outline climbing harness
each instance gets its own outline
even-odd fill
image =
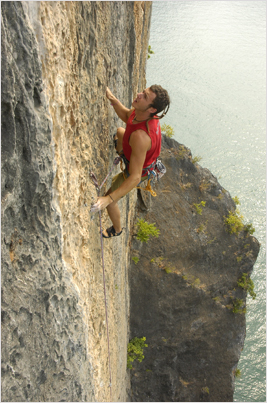
[[[110,383],[109,385],[110,389],[110,397],[112,397],[112,392],[111,385],[112,387],[111,374],[110,352],[109,333],[108,324],[107,303],[106,290],[105,277],[104,256],[103,244],[102,225],[101,210],[99,210],[100,232],[101,249],[102,263],[103,278],[104,294],[105,306],[105,310],[107,329],[108,352],[109,369],[109,373]],[[110,175],[115,166],[118,165],[121,159],[120,157],[116,157],[113,162],[113,164],[109,172],[103,181],[99,187],[99,185],[96,177],[94,173],[90,171],[90,177],[96,188],[99,197],[101,189],[104,184]]]
[[[137,186],[138,189],[149,191],[153,197],[156,197],[157,196],[156,192],[152,189],[151,184],[156,182],[156,180],[159,181],[159,180],[166,172],[166,168],[162,162],[158,159],[148,167],[144,169],[148,170],[148,182],[145,188],[144,188]]]
[[[139,182],[139,184],[135,187],[138,189],[149,191],[153,197],[157,196],[156,192],[152,189],[151,184],[152,183],[156,183],[154,182],[159,181],[166,172],[166,168],[162,162],[157,158],[158,159],[142,170],[142,174],[148,174],[145,176],[147,176],[145,180],[148,180],[147,184],[145,188],[139,186],[144,180]],[[129,165],[129,162],[124,155],[125,154],[120,153],[121,161],[121,169],[123,172],[124,179],[126,179],[130,175],[127,168],[127,165]],[[124,162],[126,168],[127,169],[123,170],[122,165],[122,161]]]

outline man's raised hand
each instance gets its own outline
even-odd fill
[[[114,96],[108,87],[106,89],[106,97],[111,101],[115,101],[116,98]]]

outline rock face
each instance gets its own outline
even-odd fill
[[[88,177],[92,170],[100,182],[105,177],[115,156],[111,138],[119,122],[105,95],[106,85],[128,107],[135,93],[145,85],[145,70],[151,9],[151,2],[2,2],[2,280],[2,400],[10,401],[110,401],[107,338],[98,216],[91,216],[89,212],[91,202],[96,200],[96,190]],[[105,244],[105,263],[108,306],[112,395],[114,401],[125,401],[129,378],[126,367],[128,332],[129,300],[127,269],[130,236],[127,229],[121,238]],[[137,198],[135,192],[120,201],[125,227],[130,228],[134,209],[130,209]],[[110,224],[103,213],[104,225]]]
[[[226,234],[222,217],[235,207],[230,195],[222,189],[210,172],[193,163],[178,143],[166,139],[163,154],[168,171],[158,188],[158,198],[151,200],[142,190],[138,200],[136,190],[119,201],[125,229],[121,237],[104,241],[104,252],[110,349],[108,345],[98,216],[89,214],[90,204],[96,200],[97,193],[89,175],[92,170],[100,183],[112,166],[115,155],[111,136],[122,123],[116,116],[105,96],[106,86],[129,108],[134,95],[145,87],[145,73],[152,2],[18,2],[1,2],[2,136],[2,401],[66,401],[187,400],[231,400],[233,392],[233,375],[245,337],[245,315],[233,314],[226,306],[232,304],[232,298],[245,298],[245,292],[240,288],[233,291],[241,273],[250,273],[258,251],[258,244],[254,238]],[[129,333],[129,315],[131,336],[147,336],[148,346],[145,360],[132,371],[132,390],[130,390],[130,371],[126,368]],[[160,238],[145,245],[137,242],[133,224],[136,215],[156,223],[161,232]],[[196,213],[193,203],[207,202],[201,217]],[[139,264],[128,266],[134,253],[140,257]],[[110,225],[106,212],[102,214],[103,227]],[[102,190],[107,190],[111,182],[111,176]],[[130,276],[131,305],[129,287],[129,272]]]
[[[133,401],[233,401],[234,375],[245,338],[245,314],[232,312],[236,299],[242,300],[242,310],[245,306],[246,291],[236,285],[243,273],[251,274],[259,249],[259,242],[245,231],[230,235],[227,231],[224,220],[228,213],[235,210],[235,203],[226,190],[221,187],[217,180],[208,170],[193,162],[190,150],[174,141],[165,137],[163,142],[162,159],[167,168],[167,172],[156,188],[158,196],[152,199],[144,191],[140,191],[136,218],[155,224],[160,231],[159,237],[142,243],[133,235],[132,256],[140,258],[137,264],[132,261],[129,271],[131,309],[130,322],[130,338],[145,336],[148,347],[144,349],[145,360],[135,364],[131,375]],[[193,204],[198,204],[202,211],[198,210]]]

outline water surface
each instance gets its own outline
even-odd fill
[[[266,339],[265,326],[266,304],[265,259],[265,227],[266,117],[266,1],[157,1],[153,2],[150,44],[154,52],[147,64],[147,85],[160,84],[169,91],[172,103],[168,114],[161,122],[171,125],[174,129],[176,140],[190,148],[194,156],[202,156],[200,164],[210,170],[233,197],[237,196],[241,202],[240,209],[246,223],[253,223],[256,238],[261,242],[261,248],[252,277],[255,284],[256,299],[247,298],[247,334],[244,348],[238,367],[241,372],[241,378],[236,380],[235,401],[266,401],[265,375],[266,367]]]

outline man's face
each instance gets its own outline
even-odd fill
[[[144,92],[138,93],[136,98],[132,103],[132,105],[136,110],[144,112],[145,111],[150,108],[150,106],[153,102],[156,96],[156,94],[149,89],[151,88],[148,88],[144,90],[142,91]]]

